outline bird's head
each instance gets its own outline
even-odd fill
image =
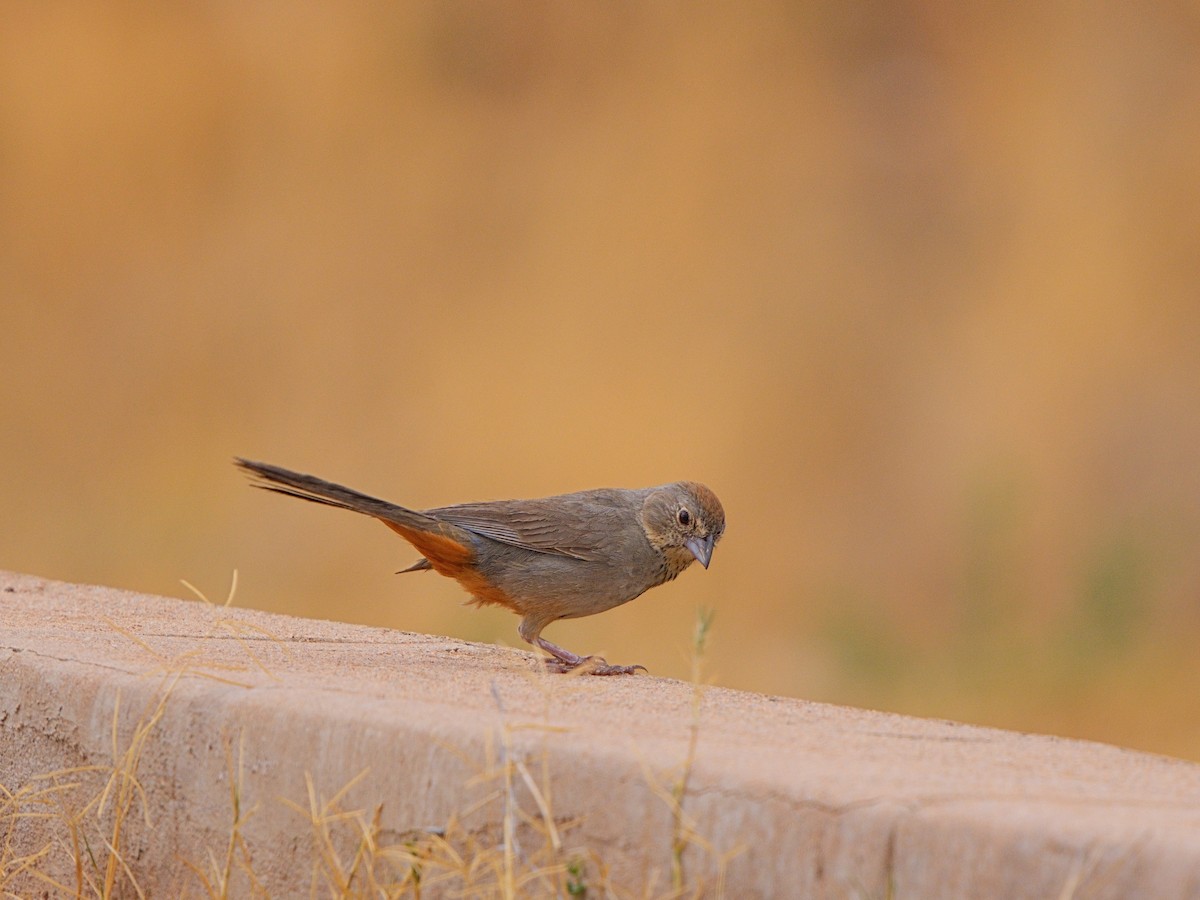
[[[707,569],[715,546],[725,531],[725,515],[722,505],[714,493],[704,485],[696,482],[682,481],[652,489],[646,497],[639,517],[647,538],[652,545],[663,553],[668,563],[669,577],[673,577],[686,569],[695,559]]]

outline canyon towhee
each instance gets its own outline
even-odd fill
[[[457,580],[472,596],[474,605],[498,604],[520,614],[519,636],[553,656],[546,664],[556,672],[578,669],[600,675],[632,674],[642,666],[615,666],[597,657],[581,657],[542,638],[541,631],[554,620],[592,615],[632,600],[649,589],[675,578],[696,559],[707,569],[714,547],[725,530],[724,510],[714,493],[702,484],[686,481],[642,489],[597,489],[539,499],[470,503],[420,511],[411,510],[315,477],[239,458],[235,464],[259,479],[258,487],[375,517],[404,538],[424,556],[403,572],[432,570]]]

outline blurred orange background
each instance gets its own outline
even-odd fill
[[[238,569],[237,605],[520,645],[510,613],[463,608],[458,585],[431,575],[392,575],[416,554],[375,522],[254,492],[230,463],[235,453],[311,472],[414,507],[697,478],[722,497],[730,524],[712,564],[603,616],[552,625],[550,640],[685,678],[697,608],[716,609],[707,673],[721,685],[1108,741],[1200,759],[1200,14],[1193,3],[1131,5],[751,4],[147,4],[7,4],[0,13],[0,447],[0,566],[50,577],[184,596],[183,578],[220,600]]]

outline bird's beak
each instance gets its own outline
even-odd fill
[[[702,565],[707,569],[711,558],[715,541],[715,535],[710,535],[702,539],[695,537],[690,538],[685,542],[685,546]]]

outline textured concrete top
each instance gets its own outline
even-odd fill
[[[254,811],[237,829],[251,863],[233,866],[234,877],[254,881],[276,896],[307,892],[330,855],[298,808],[336,810],[348,821],[375,823],[374,841],[412,848],[415,834],[435,834],[503,865],[497,879],[526,867],[526,890],[570,877],[626,893],[663,895],[674,885],[722,887],[733,896],[924,897],[1200,897],[1200,765],[1108,746],[758,695],[641,675],[611,678],[546,675],[529,653],[443,638],[240,610],[0,572],[0,784],[12,795],[47,785],[53,772],[93,765],[106,778],[135,743],[137,784],[123,831],[115,879],[128,878],[158,896],[199,892],[206,859],[225,858],[232,828],[231,781],[241,808]],[[17,817],[15,857],[54,843],[55,818]],[[78,872],[66,841],[38,864],[73,889]],[[112,797],[106,811],[88,811],[100,838],[111,839]]]

